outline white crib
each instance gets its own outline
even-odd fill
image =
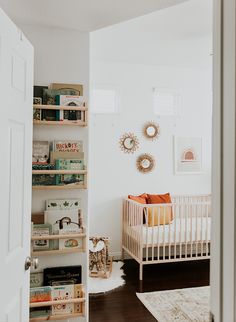
[[[129,199],[124,199],[123,204],[122,227],[122,257],[124,257],[124,252],[126,252],[138,262],[140,266],[139,279],[143,280],[143,265],[172,262],[206,259],[210,257],[211,216],[211,195],[180,195],[171,197],[172,204],[141,204]]]

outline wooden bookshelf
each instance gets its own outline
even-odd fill
[[[61,174],[87,174],[87,170],[32,170],[32,174],[35,175],[48,174],[46,175]]]
[[[84,120],[67,120],[57,121],[37,120],[33,120],[33,124],[38,125],[61,125],[78,126],[85,127],[88,125],[87,122],[88,117],[87,115],[88,107],[86,106],[80,106],[82,107],[76,106],[70,106],[50,105],[41,105],[34,104],[33,107],[34,109],[49,110],[63,110],[61,111],[71,110],[84,112]]]
[[[47,321],[64,320],[71,319],[84,316],[84,313],[73,313],[75,314],[61,315],[57,315],[53,316],[51,315],[42,317],[32,318],[29,319],[30,322],[34,322]]]
[[[58,300],[50,301],[38,302],[30,303],[30,308],[42,307],[56,305],[71,304],[71,303],[75,304],[77,303],[81,303],[85,302],[86,299],[84,297],[82,298],[73,298],[65,300]]]
[[[87,122],[86,121],[76,120],[71,120],[55,121],[51,121],[41,120],[43,121],[38,120],[34,120],[33,123],[36,125],[61,125],[78,126],[85,127],[87,126]]]
[[[71,238],[82,238],[86,237],[86,234],[84,233],[80,233],[76,234],[72,234],[56,235],[49,235],[33,236],[31,237],[31,241],[40,240],[55,240]]]
[[[70,249],[52,250],[48,250],[42,251],[44,250],[38,251],[33,251],[31,252],[31,256],[35,257],[42,256],[59,255],[64,254],[81,253],[85,252],[85,249],[83,248],[68,248]]]
[[[38,185],[32,186],[32,189],[35,190],[65,190],[82,189],[87,189],[87,185],[85,184],[68,184],[66,185],[47,185],[49,186],[43,185]]]
[[[46,126],[77,126],[85,129],[88,125],[88,108],[86,103],[84,106],[71,106],[34,104],[32,108],[35,109],[42,110],[40,114],[44,118],[39,120],[33,120],[33,125],[36,126],[42,126],[42,131],[46,131]],[[81,233],[51,235],[31,236],[31,241],[32,247],[35,240],[65,240],[71,238],[80,238],[80,243],[79,248],[57,249],[39,250],[41,251],[31,249],[31,257],[56,256],[70,254],[77,254],[76,257],[79,262],[82,257],[81,253],[86,253],[86,230],[82,230]],[[32,186],[32,191],[45,191],[45,193],[50,190],[72,190],[70,194],[75,195],[79,193],[73,190],[81,189],[83,190],[87,189],[87,169],[85,166],[83,170],[32,170],[32,175],[44,175],[46,179],[46,175],[54,176],[59,175],[83,175],[83,181],[79,182],[65,184],[55,185],[55,182],[51,181],[54,185],[36,185]],[[58,305],[59,304],[80,303],[81,310],[76,313],[60,315],[51,315],[51,311],[47,313],[48,315],[29,318],[29,322],[51,321],[68,320],[86,316],[85,306],[86,298],[87,296],[83,290],[81,297],[72,299],[57,301],[38,302],[29,304],[30,308],[37,308],[48,306]],[[75,118],[77,117],[81,119],[73,120],[63,119],[64,113],[54,112],[56,116],[54,121],[48,117],[49,120],[46,120],[45,117],[49,110],[58,111],[77,111]],[[75,128],[68,128],[68,131],[72,131],[74,133]],[[41,259],[44,262],[47,258],[46,257]],[[61,117],[57,116],[60,114]],[[36,129],[40,130],[39,127]]]
[[[51,175],[74,174],[83,174],[84,176],[84,182],[83,184],[75,183],[59,185],[33,185],[32,188],[34,190],[60,190],[83,189],[87,189],[87,170],[32,170],[32,175],[41,175],[45,174],[47,175]]]
[[[80,106],[68,106],[56,105],[52,105],[34,104],[33,107],[35,109],[58,110],[69,110],[84,111],[88,111],[88,107],[86,106],[78,107]]]

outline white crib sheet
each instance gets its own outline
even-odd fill
[[[173,243],[178,243],[182,242],[183,243],[190,242],[210,241],[211,231],[211,218],[202,217],[204,218],[194,218],[190,219],[180,218],[174,219],[170,225],[163,225],[151,227],[143,226],[143,244],[149,244],[166,243],[164,244]],[[133,226],[131,229],[136,237],[139,232],[139,227]]]

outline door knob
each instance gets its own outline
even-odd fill
[[[26,259],[25,264],[25,270],[29,270],[27,269],[32,268],[37,269],[39,266],[39,259],[35,257],[36,258],[32,258],[28,256]]]

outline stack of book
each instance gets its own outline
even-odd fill
[[[32,245],[33,251],[57,250],[77,248],[82,249],[83,247],[83,237],[70,237],[70,235],[80,234],[84,232],[83,221],[81,210],[81,199],[51,199],[46,201],[46,209],[44,213],[36,214],[32,214],[32,236],[34,237],[38,236],[61,235],[69,235],[69,237],[61,239],[54,240],[42,239],[37,240],[33,240]]]
[[[85,168],[83,146],[83,142],[78,140],[66,140],[62,141],[56,141],[52,142],[44,141],[33,141],[33,147],[32,164],[33,170],[76,170],[84,170]],[[85,182],[85,178],[84,174],[76,174],[70,173],[72,174],[34,174],[32,181],[33,185],[59,185],[76,184],[83,185]]]
[[[60,301],[79,298],[83,298],[83,288],[81,284],[82,276],[82,270],[81,265],[77,265],[73,266],[68,266],[45,268],[43,272],[37,273],[31,273],[30,280],[30,303],[42,302],[51,301]],[[30,318],[54,315],[67,315],[77,313],[82,313],[83,311],[82,303],[68,303],[64,304],[55,304],[51,306],[40,307],[32,308],[30,310]]]
[[[83,95],[83,85],[77,84],[66,84],[54,83],[49,85],[49,87],[45,86],[34,86],[34,99],[33,101],[34,105],[42,104],[47,105],[57,105],[69,107],[71,106],[71,111],[70,109],[66,110],[40,109],[35,107],[33,115],[34,120],[55,121],[60,121],[69,120],[73,121],[78,120],[85,121],[85,116],[84,111],[73,110],[73,107],[85,107],[85,101]]]

